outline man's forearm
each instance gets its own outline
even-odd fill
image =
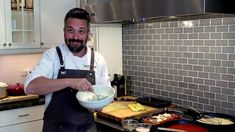
[[[64,88],[68,87],[68,83],[69,79],[48,79],[44,77],[39,77],[31,81],[27,87],[26,88],[26,93],[29,94],[45,95],[50,93],[64,89]]]

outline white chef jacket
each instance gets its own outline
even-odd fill
[[[24,83],[25,87],[25,91],[27,94],[27,90],[26,88],[31,81],[36,78],[42,76],[51,79],[56,79],[57,77],[60,66],[60,63],[58,55],[55,47],[54,47],[44,52],[40,60],[27,76]],[[91,52],[91,50],[88,46],[87,51],[87,53],[82,57],[78,57],[73,55],[65,44],[64,44],[59,45],[59,46],[62,53],[65,66],[66,69],[90,70]],[[110,82],[110,78],[108,75],[108,71],[106,62],[103,56],[99,53],[95,51],[94,61],[95,81],[97,85],[106,85],[111,86]],[[51,100],[53,94],[49,94],[45,96],[45,106],[47,107]]]

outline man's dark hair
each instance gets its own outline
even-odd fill
[[[90,21],[90,18],[89,13],[85,10],[81,8],[74,8],[70,10],[69,10],[65,17],[64,21],[65,23],[67,19],[70,18],[74,18],[87,20],[88,25]]]

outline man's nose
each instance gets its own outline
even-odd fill
[[[79,39],[80,37],[80,33],[78,32],[74,32],[73,35],[74,40],[75,39]]]

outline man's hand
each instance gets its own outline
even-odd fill
[[[93,88],[91,83],[85,78],[80,78],[78,79],[69,79],[69,87],[70,87],[79,91],[93,91]]]

